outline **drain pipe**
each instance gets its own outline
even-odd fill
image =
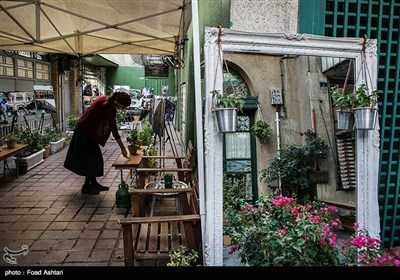
[[[277,106],[276,113],[276,120],[275,118],[276,125],[276,135],[277,147],[277,151],[278,159],[280,159],[280,151],[281,147],[280,134],[280,108],[281,107]],[[278,177],[278,190],[280,194],[282,193],[281,186],[280,174]]]

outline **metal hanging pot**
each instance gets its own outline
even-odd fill
[[[236,130],[236,121],[237,113],[236,108],[216,108],[214,112],[215,112],[216,117],[217,121],[218,131],[221,133],[231,132],[235,132]]]
[[[354,113],[350,111],[346,111],[338,110],[337,113],[337,129],[339,130],[343,130],[350,131],[354,129],[355,119],[354,117]]]
[[[356,129],[365,130],[374,130],[378,115],[378,110],[379,109],[375,108],[365,107],[367,108],[355,108],[355,113]]]

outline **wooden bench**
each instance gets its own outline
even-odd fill
[[[201,228],[199,208],[197,180],[187,189],[138,189],[132,190],[131,194],[133,198],[133,208],[132,217],[119,219],[118,223],[122,225],[123,231],[123,242],[125,266],[135,266],[135,261],[146,260],[169,260],[169,255],[173,252],[178,250],[180,245],[184,246],[186,251],[197,250],[201,256]],[[182,211],[181,215],[160,216],[148,217],[138,216],[140,213],[139,209],[142,196],[158,194],[156,193],[167,193],[178,194]]]

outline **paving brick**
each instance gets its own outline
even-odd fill
[[[62,232],[63,231],[57,230],[46,230],[48,231],[44,231],[42,235],[41,234],[40,239],[57,239]]]
[[[70,240],[62,239],[58,239],[53,245],[52,249],[59,249],[68,250],[73,248],[73,246],[76,242],[76,240]]]
[[[67,227],[68,223],[69,222],[52,222],[50,226],[47,228],[51,230],[65,229]]]
[[[95,245],[95,249],[103,249],[107,248],[111,249],[115,247],[116,241],[115,239],[99,239]]]
[[[43,233],[43,231],[35,230],[28,230],[30,231],[25,231],[21,233],[18,237],[18,239],[36,239],[40,237]]]
[[[28,229],[31,230],[40,229],[44,230],[45,229],[49,226],[51,222],[49,221],[45,222],[33,222]]]
[[[81,230],[65,230],[60,234],[59,238],[62,239],[77,239],[81,234]]]
[[[93,248],[96,241],[96,239],[79,239],[76,243],[74,247],[74,250],[82,250],[91,249]]]
[[[87,230],[87,228],[84,232],[83,231],[79,237],[83,239],[90,238],[88,239],[94,238],[98,238],[99,234],[100,234],[100,230]]]
[[[106,250],[108,251],[92,251],[92,252],[88,260],[88,261],[92,262],[93,261],[109,261],[111,259],[112,251]]]
[[[114,238],[114,239],[118,237],[119,233],[119,230],[105,230],[104,232],[103,230],[100,236],[100,238],[104,238],[105,239],[110,238]]]
[[[42,260],[42,264],[46,264],[54,263],[60,265],[63,263],[66,258],[68,254],[68,252],[66,251],[50,251],[49,253],[44,256]]]
[[[86,251],[71,251],[68,257],[66,258],[65,263],[74,262],[81,262],[86,263],[87,259],[88,261],[90,251],[84,250]]]
[[[29,249],[34,251],[37,250],[46,251],[50,250],[55,241],[56,240],[48,240],[44,239],[42,240],[38,240],[34,241],[32,245],[29,248]]]

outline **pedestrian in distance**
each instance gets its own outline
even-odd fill
[[[65,168],[81,176],[85,176],[85,181],[81,190],[83,194],[96,195],[103,191],[109,190],[109,187],[103,186],[97,182],[96,178],[104,175],[104,162],[100,146],[104,147],[111,133],[118,144],[124,157],[128,158],[127,150],[119,135],[116,120],[116,116],[117,110],[123,110],[131,104],[131,98],[127,91],[123,89],[118,89],[110,96],[99,96],[84,112],[78,122],[71,140],[64,163]]]

